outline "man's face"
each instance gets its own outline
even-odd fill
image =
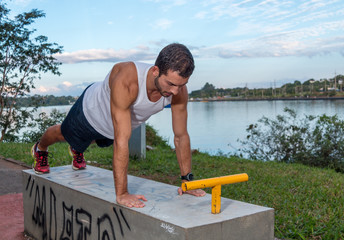
[[[167,97],[178,94],[181,88],[187,84],[189,78],[184,78],[180,76],[178,72],[174,71],[168,70],[167,75],[161,75],[160,77],[156,77],[154,81],[156,87],[162,96]]]

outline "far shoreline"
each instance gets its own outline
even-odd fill
[[[288,97],[268,98],[246,98],[242,97],[238,98],[205,98],[189,99],[189,102],[213,102],[232,101],[288,101],[307,100],[343,100],[344,98],[344,96],[336,97],[318,97],[312,96],[314,97]]]

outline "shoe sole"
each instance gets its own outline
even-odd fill
[[[80,168],[74,167],[73,162],[74,158],[73,160],[73,152],[72,154],[71,149],[69,145],[68,150],[69,154],[72,158],[72,164],[71,162],[72,168],[72,169],[76,171],[81,170],[87,169],[85,168],[87,167]]]
[[[72,163],[72,169],[76,171],[78,170],[82,170],[86,169],[86,167],[82,168],[78,168],[73,166],[73,160]]]
[[[34,166],[34,162],[32,165],[32,169],[36,174],[40,175],[45,174],[44,172],[40,172],[35,170]],[[47,173],[49,173],[48,171]]]
[[[35,161],[34,147],[37,145],[35,143],[31,149],[31,154],[34,160],[34,163],[32,164],[32,168],[35,173],[40,175],[49,173],[51,171],[45,172],[43,172],[37,171],[34,167],[36,159]]]

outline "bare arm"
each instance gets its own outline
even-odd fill
[[[191,171],[191,156],[190,139],[189,135],[187,131],[187,98],[188,98],[186,86],[185,86],[180,89],[179,95],[173,96],[171,107],[172,113],[172,124],[174,135],[174,141],[176,152],[177,159],[180,167],[181,175],[185,175]]]
[[[192,163],[191,152],[190,138],[187,129],[187,109],[188,95],[186,86],[183,86],[178,94],[178,95],[173,96],[171,107],[172,113],[172,122],[174,134],[174,141],[176,152],[177,159],[180,167],[180,171],[183,176],[191,172]],[[195,190],[187,191],[187,193],[197,196],[204,196],[205,192],[200,189]],[[184,194],[180,187],[177,192],[181,195]]]
[[[114,141],[113,164],[113,170],[114,182],[116,190],[116,201],[120,204],[130,207],[143,207],[145,204],[138,199],[146,200],[144,196],[140,195],[133,195],[129,194],[127,186],[127,174],[129,159],[129,150],[128,143],[131,133],[131,120],[130,105],[136,100],[138,89],[136,69],[133,63],[121,63],[114,66],[109,79],[109,85],[111,90],[110,99],[111,112],[114,129]]]

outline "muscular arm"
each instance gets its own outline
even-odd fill
[[[131,133],[131,119],[130,106],[136,99],[138,91],[138,87],[136,69],[134,63],[121,63],[114,66],[109,79],[110,92],[110,100],[111,112],[114,129],[114,141],[113,164],[113,170],[114,182],[116,190],[116,201],[120,204],[130,207],[142,207],[145,205],[138,199],[147,200],[141,195],[130,195],[127,186],[127,174],[129,158],[129,150],[128,143]]]
[[[191,172],[192,163],[191,158],[191,152],[190,139],[189,135],[187,131],[187,109],[188,95],[186,86],[183,86],[180,90],[179,94],[173,97],[171,106],[172,112],[172,122],[174,134],[174,141],[178,163],[179,163],[181,175],[185,175]],[[187,193],[196,196],[204,196],[205,192],[201,189],[187,191]],[[184,192],[179,187],[178,192],[181,196]]]
[[[171,106],[172,114],[172,125],[174,133],[174,141],[176,152],[177,159],[180,167],[181,175],[185,175],[191,171],[191,155],[190,140],[189,135],[187,131],[187,104],[188,98],[187,89],[184,85],[180,90],[179,94],[173,97]]]

